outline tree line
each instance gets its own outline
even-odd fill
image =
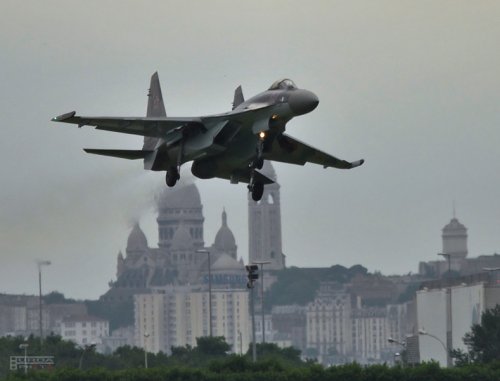
[[[374,380],[385,381],[500,381],[500,304],[482,314],[480,323],[472,326],[471,330],[464,338],[468,351],[452,351],[456,367],[442,368],[436,363],[425,363],[413,367],[381,365],[363,366],[355,363],[324,368],[311,360],[302,360],[300,351],[292,347],[282,348],[270,343],[257,344],[258,362],[252,362],[251,348],[243,355],[229,354],[230,347],[223,337],[201,337],[197,339],[197,346],[172,347],[170,355],[160,352],[156,354],[148,354],[148,369],[145,369],[145,354],[142,348],[126,346],[119,348],[110,355],[99,354],[53,335],[44,339],[43,346],[39,339],[32,336],[26,340],[22,337],[0,337],[0,375],[2,379],[14,381],[18,380],[61,381],[69,380],[96,381],[101,380],[112,381],[116,380],[141,381],[151,380],[160,381],[227,381],[258,381],[262,380],[283,381],[370,381]],[[9,371],[9,356],[13,355],[22,356],[21,344],[28,344],[29,355],[55,355],[56,368],[50,371],[34,370],[25,375],[23,371]]]

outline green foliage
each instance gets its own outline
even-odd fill
[[[57,291],[53,291],[43,296],[43,301],[47,304],[64,304],[75,303],[77,302],[73,299],[67,299],[64,295],[64,294]]]
[[[459,367],[471,364],[472,363],[471,359],[470,354],[463,351],[459,349],[453,349],[450,351],[450,355],[454,361],[454,365]]]
[[[189,368],[184,366],[173,366],[144,369],[128,369],[115,371],[99,368],[83,371],[67,368],[55,370],[51,372],[32,372],[26,377],[21,373],[10,373],[4,380],[11,381],[25,380],[44,381],[149,381],[294,381],[423,381],[498,381],[500,377],[500,367],[498,363],[484,366],[472,365],[461,368],[441,368],[435,363],[423,364],[413,368],[391,367],[385,365],[361,366],[357,364],[351,364],[326,368],[314,364],[302,367],[287,367],[269,360],[253,363],[244,357],[230,356],[225,361],[221,360],[202,369]]]
[[[117,328],[133,325],[134,321],[133,310],[133,299],[129,299],[124,301],[113,301],[115,302],[100,300],[85,300],[84,302],[90,315],[96,316],[108,320],[110,323],[110,329],[113,330]],[[63,304],[76,303],[80,301],[73,299],[65,298],[64,294],[57,291],[54,291],[42,297],[46,304]]]
[[[275,344],[271,343],[256,343],[256,352],[258,360],[263,360],[267,361],[271,360],[277,362],[283,362],[289,365],[299,365],[303,364],[303,363],[300,357],[301,351],[293,347],[289,347],[281,348]],[[252,355],[252,345],[250,345],[246,354],[250,359]]]
[[[270,310],[273,305],[288,305],[292,304],[305,305],[313,300],[321,282],[326,281],[337,282],[340,284],[348,283],[356,274],[367,275],[367,269],[360,265],[355,265],[349,268],[339,265],[335,265],[329,268],[313,269],[292,267],[281,270],[277,274],[277,281],[272,286],[265,297],[266,310]]]
[[[419,288],[421,284],[421,282],[416,282],[408,284],[408,285],[403,293],[400,294],[398,298],[398,303],[402,303],[410,301],[415,297],[416,293],[416,292]]]
[[[90,300],[85,301],[89,314],[108,320],[110,325],[110,331],[120,327],[130,326],[134,324],[133,305],[132,299],[124,301],[118,302],[103,301],[101,300],[90,301]]]
[[[225,340],[223,336],[217,337],[200,337],[196,338],[197,345],[196,350],[201,354],[209,356],[223,356],[229,351],[231,347]]]
[[[200,337],[196,339],[197,343],[197,347],[191,347],[188,345],[184,347],[171,347],[171,355],[168,359],[168,364],[181,366],[202,367],[207,366],[211,361],[227,357],[227,353],[230,349],[230,347],[225,340],[225,338],[221,336],[222,337]]]
[[[257,345],[258,361],[253,363],[249,352],[244,356],[226,354],[227,344],[221,337],[204,338],[198,341],[199,347],[193,348],[188,346],[172,348],[172,355],[168,356],[163,353],[148,354],[149,369],[144,369],[144,351],[136,347],[121,347],[111,355],[103,355],[91,352],[84,352],[73,343],[63,341],[59,336],[49,336],[40,348],[40,340],[33,337],[26,339],[29,345],[28,355],[46,354],[55,355],[56,368],[51,371],[33,370],[26,376],[21,372],[8,372],[8,355],[23,355],[18,345],[26,341],[21,337],[8,337],[0,338],[0,379],[11,381],[25,380],[44,381],[199,381],[343,381],[351,380],[360,381],[500,381],[500,361],[492,361],[485,364],[470,364],[451,369],[441,368],[438,363],[422,364],[412,368],[392,367],[385,365],[362,366],[358,364],[350,364],[325,368],[320,365],[300,360],[300,352],[293,348],[280,348],[273,344],[261,344]],[[82,355],[85,355],[81,370],[77,369]]]
[[[470,332],[465,335],[464,340],[469,352],[468,357],[463,356],[459,358],[462,363],[472,362],[483,363],[488,363],[500,360],[500,305],[496,305],[493,309],[486,310],[482,315],[480,324],[473,325]],[[455,357],[461,353],[454,352]]]

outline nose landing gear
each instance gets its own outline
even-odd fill
[[[251,175],[250,182],[248,188],[252,195],[252,199],[255,201],[260,201],[263,195],[264,189],[264,183],[255,180],[255,169],[262,169],[264,163],[263,154],[263,150],[264,140],[266,136],[265,132],[259,132],[259,139],[257,147],[257,154],[256,158],[252,161],[250,165],[251,171]]]
[[[165,177],[166,183],[166,184],[168,187],[172,187],[176,185],[177,182],[180,178],[180,176],[178,168],[174,167],[171,167],[166,173],[166,179]]]

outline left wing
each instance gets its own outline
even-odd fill
[[[272,105],[265,104],[253,109],[236,110],[228,113],[199,117],[97,117],[77,116],[75,111],[60,115],[52,118],[52,121],[76,124],[80,127],[85,126],[94,126],[96,129],[129,134],[152,137],[164,138],[167,134],[184,129],[196,129],[204,131],[222,121],[232,121],[244,125],[250,124],[257,120],[266,118]]]
[[[52,121],[76,124],[80,127],[87,125],[96,127],[97,129],[136,135],[154,137],[163,137],[170,132],[189,126],[196,126],[203,129],[205,128],[200,118],[180,118],[158,117],[86,117],[76,116],[75,111],[52,118]]]
[[[325,168],[329,167],[333,167],[341,169],[349,169],[357,167],[364,163],[364,159],[352,162],[345,161],[323,152],[285,134],[282,134],[275,139],[269,150],[264,152],[264,158],[270,160],[289,163],[293,164],[304,165],[309,162],[321,165]]]

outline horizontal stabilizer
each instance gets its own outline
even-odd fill
[[[84,149],[85,152],[92,154],[115,157],[119,158],[135,160],[133,159],[143,159],[149,154],[154,152],[149,150],[128,150],[106,149]]]

